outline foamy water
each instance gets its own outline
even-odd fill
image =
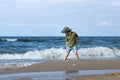
[[[52,49],[38,50],[26,52],[25,54],[0,54],[0,68],[10,68],[14,67],[14,68],[32,65],[32,64],[39,63],[44,61],[55,60],[63,60],[64,55],[66,52],[66,50],[62,48],[50,48]],[[78,50],[79,56],[80,56],[80,60],[109,60],[118,58],[119,60],[120,54],[120,50],[116,49],[111,49],[107,47],[96,47],[92,48],[82,48]],[[68,59],[75,59],[75,56],[73,51],[72,51],[69,56]]]
[[[58,60],[63,58],[63,57],[66,52],[66,50],[62,48],[52,48],[48,49],[40,50],[30,51],[23,54],[0,54],[0,58],[1,60],[4,59],[47,59],[45,60],[53,59],[55,60],[56,59]],[[120,50],[115,48],[113,49],[111,49],[107,47],[94,47],[92,48],[82,48],[78,50],[79,56],[82,57],[86,57],[86,59],[89,57],[101,57],[99,58],[106,57],[106,58],[113,57],[120,57]],[[73,50],[70,54],[69,58],[74,58],[74,53]]]

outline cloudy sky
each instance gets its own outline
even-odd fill
[[[61,30],[66,26],[70,27],[73,31],[76,31],[79,35],[80,36],[120,36],[120,0],[0,0],[0,36],[63,36],[65,35],[61,33]]]

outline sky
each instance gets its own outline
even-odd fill
[[[120,0],[0,0],[0,36],[65,36],[61,32],[64,27],[69,27],[74,31],[80,36],[120,36]]]

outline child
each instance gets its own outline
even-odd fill
[[[71,31],[72,30],[68,27],[64,27],[62,31],[62,33],[65,33],[66,37],[65,36],[66,46],[66,50],[67,48],[66,52],[67,52],[64,57],[64,61],[66,61],[68,56],[69,56],[69,52],[70,54],[71,50],[74,50],[76,56],[76,60],[79,60],[79,57],[77,49],[78,40],[78,36],[75,32]]]

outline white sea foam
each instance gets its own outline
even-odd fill
[[[11,42],[16,41],[18,40],[16,39],[11,39],[7,38],[6,40]]]
[[[2,64],[0,64],[0,69],[5,69],[6,68],[13,69],[23,67],[29,66],[38,62],[19,62],[19,64],[16,60],[16,62],[13,62],[9,63],[9,62]]]
[[[45,59],[49,60],[54,59],[56,60],[57,58],[58,60],[63,58],[63,57],[66,52],[66,50],[62,48],[49,48],[51,49],[37,50],[33,51],[29,51],[25,53],[21,54],[0,54],[0,59],[43,59],[47,60]],[[120,50],[115,48],[116,49],[112,49],[107,47],[94,47],[92,48],[82,48],[78,50],[79,56],[82,57],[87,57],[85,58],[90,57],[119,57],[120,55]],[[69,58],[74,58],[74,55],[73,50],[70,54]]]
[[[29,51],[23,54],[0,54],[0,59],[56,59],[62,57],[63,57],[63,55],[65,52],[66,51],[62,48],[57,49],[55,48],[50,48],[52,49],[39,50],[41,51],[37,50],[33,51]]]
[[[81,56],[92,57],[113,57],[118,56],[114,54],[116,54],[113,49],[111,49],[107,47],[94,47],[92,48],[83,48],[79,50],[79,52]],[[120,54],[119,52],[118,54]]]

